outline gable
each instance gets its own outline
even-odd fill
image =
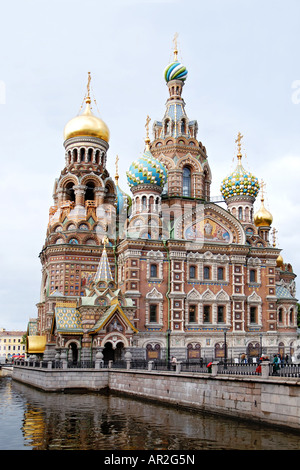
[[[119,304],[114,304],[108,308],[94,326],[93,328],[89,329],[88,333],[93,334],[105,328],[109,327],[109,325],[125,325],[125,328],[130,328],[132,331],[137,333],[138,331],[133,325],[126,315],[123,311]]]
[[[245,244],[246,240],[245,233],[240,222],[227,211],[213,203],[207,204],[199,204],[195,211],[190,209],[184,210],[184,214],[175,221],[174,232],[174,239],[182,239],[205,243],[230,244]]]

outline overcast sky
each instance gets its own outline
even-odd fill
[[[0,294],[0,328],[26,330],[29,318],[37,316],[36,304],[40,299],[41,265],[38,256],[44,243],[54,182],[64,167],[63,129],[68,120],[78,114],[86,90],[87,72],[91,72],[93,93],[96,98],[100,115],[109,127],[111,135],[108,156],[108,169],[113,176],[115,157],[119,155],[120,187],[129,192],[125,173],[131,162],[143,152],[147,114],[154,121],[163,118],[168,91],[163,78],[163,69],[172,60],[173,36],[178,31],[179,59],[188,69],[188,77],[183,92],[188,118],[198,120],[198,138],[206,147],[213,176],[212,195],[218,195],[221,181],[235,167],[236,137],[239,131],[243,134],[244,166],[266,183],[266,206],[274,216],[273,226],[278,230],[278,244],[285,262],[291,262],[296,273],[300,273],[299,223],[300,125],[300,2],[296,0],[135,0],[50,0],[13,0],[1,3],[0,52],[0,141],[1,173],[0,197],[1,211],[0,252],[1,273]]]

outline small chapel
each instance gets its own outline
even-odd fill
[[[262,180],[243,167],[242,133],[237,132],[236,168],[220,182],[220,196],[211,196],[212,166],[218,164],[218,157],[209,158],[206,147],[198,137],[200,125],[188,117],[183,92],[188,74],[186,67],[178,60],[178,48],[175,40],[173,61],[164,70],[164,80],[168,94],[164,116],[153,122],[151,139],[149,115],[146,120],[145,145],[141,155],[128,164],[127,177],[129,192],[119,188],[118,160],[116,156],[116,173],[112,178],[107,169],[110,135],[109,128],[93,109],[89,73],[83,111],[69,121],[64,128],[64,166],[54,185],[45,242],[39,255],[42,267],[41,289],[36,318],[31,318],[28,325],[27,353],[51,360],[65,352],[70,361],[94,360],[98,353],[106,361],[121,361],[128,352],[133,359],[168,360],[172,354],[181,360],[220,359],[226,357],[239,360],[243,354],[250,358],[275,354],[294,356],[297,337],[297,303],[295,285],[296,276],[289,261],[284,261],[277,246],[272,214],[265,206],[265,186]],[[257,199],[260,205],[256,212],[254,206]]]

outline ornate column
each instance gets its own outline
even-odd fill
[[[86,187],[85,185],[78,185],[73,187],[75,194],[75,203],[76,207],[77,205],[84,206],[84,202]]]

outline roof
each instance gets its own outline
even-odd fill
[[[81,320],[81,314],[74,305],[69,305],[59,305],[55,307],[55,315],[56,327],[58,332],[63,333],[83,334],[83,330]]]
[[[283,286],[278,286],[277,284],[276,289],[276,297],[279,299],[288,299],[297,300],[291,295],[290,290]]]

